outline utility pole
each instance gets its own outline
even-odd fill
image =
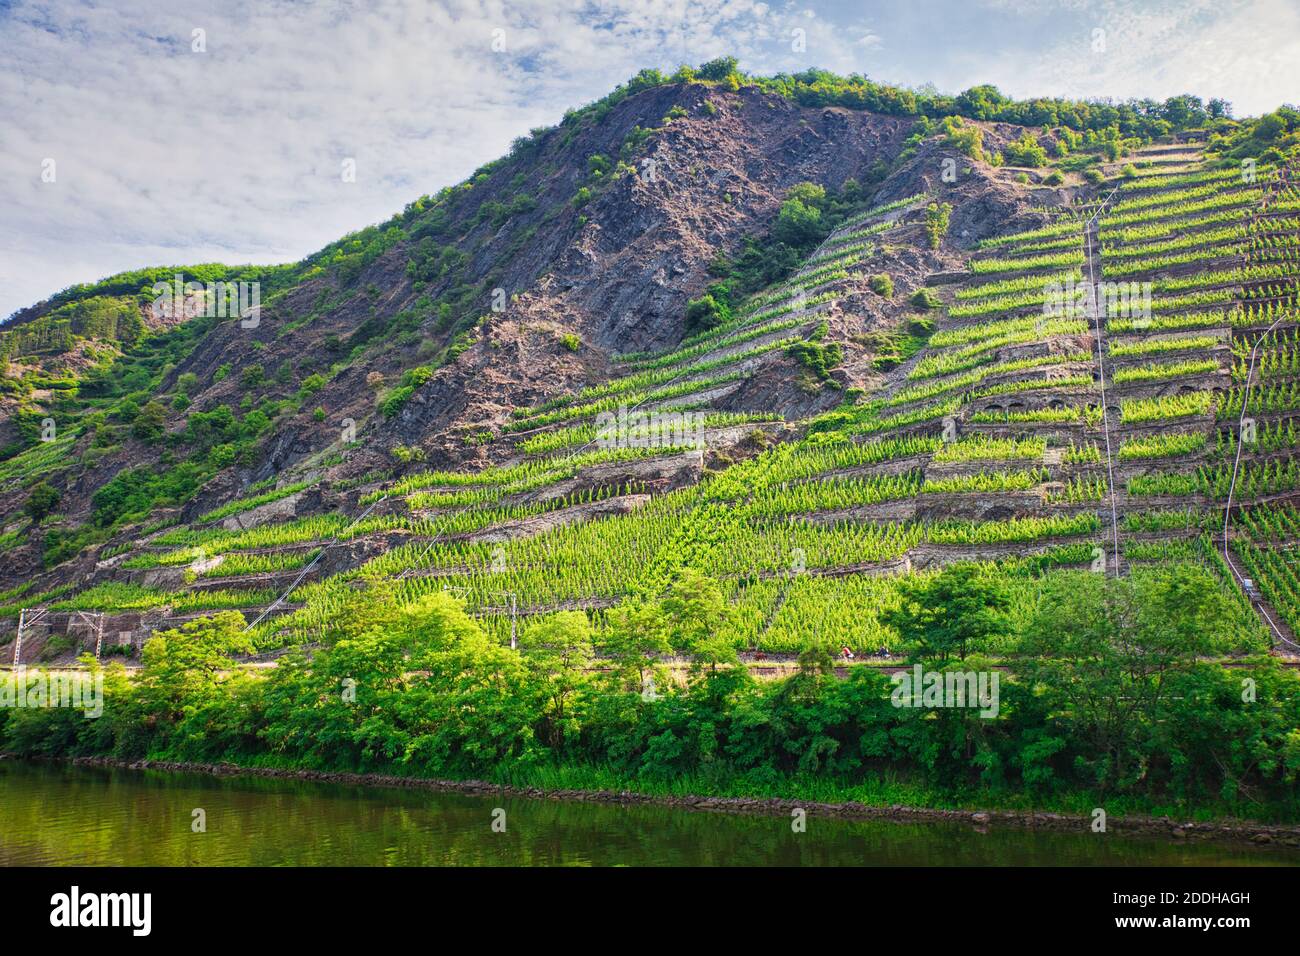
[[[512,650],[517,649],[517,595],[513,592],[504,592],[509,595],[511,614],[511,631],[510,646]]]
[[[104,612],[74,611],[75,622],[89,627],[95,638],[95,659],[99,660],[102,649]]]
[[[25,629],[42,621],[47,616],[48,608],[21,608],[14,652],[13,665],[16,669],[19,665],[21,658],[21,648]]]

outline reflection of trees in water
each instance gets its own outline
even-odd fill
[[[1128,839],[1117,835],[1071,834],[995,828],[983,834],[963,824],[921,824],[808,818],[806,833],[792,833],[789,816],[752,816],[676,810],[660,807],[478,797],[413,789],[383,789],[254,777],[228,777],[4,763],[0,772],[0,863],[238,864],[535,865],[899,865],[1005,863],[1213,863],[1264,860],[1261,851],[1235,847]],[[207,833],[190,832],[191,811],[198,806],[207,810]],[[493,808],[506,809],[506,833],[491,831]]]

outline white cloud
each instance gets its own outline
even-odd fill
[[[990,81],[1019,96],[1057,92],[1163,96],[1186,90],[1227,97],[1246,110],[1270,109],[1297,87],[1299,15],[1289,0],[1093,3],[1085,13],[1032,0],[995,0],[986,34],[945,48],[928,31],[891,27],[892,8],[845,1],[761,3],[744,0],[410,0],[283,2],[170,0],[165,6],[140,0],[17,0],[0,8],[0,318],[67,285],[128,268],[215,260],[273,262],[293,260],[356,228],[385,219],[414,198],[461,179],[532,127],[557,122],[565,108],[592,101],[646,65],[668,69],[730,53],[756,73],[812,67],[954,89]],[[1109,31],[1111,53],[1099,60],[1087,50],[1088,32],[1047,34],[1033,57],[1001,55],[1011,4],[1044,17],[1055,8],[1076,25],[1095,17]],[[357,182],[341,182],[340,162],[356,158]],[[190,52],[193,29],[206,30],[207,53]],[[45,157],[57,162],[57,182],[40,182]],[[504,30],[505,53],[492,52],[493,30]],[[796,52],[792,30],[805,30],[806,50]]]
[[[768,61],[773,44],[788,42],[788,22],[807,24],[810,50],[829,50],[841,44],[826,25],[743,0],[556,3],[551,0],[507,3],[491,0],[282,3],[143,2],[35,4],[21,1],[0,11],[0,167],[0,317],[66,286],[126,268],[217,259],[232,262],[294,260],[347,232],[387,217],[415,197],[461,179],[533,126],[557,122],[565,108],[591,101],[648,64],[669,67],[735,52],[748,64]],[[355,157],[356,183],[341,182],[340,162]],[[41,161],[56,160],[57,182],[41,183]],[[192,30],[206,30],[206,53],[191,52]],[[493,30],[504,30],[505,52],[492,51]]]
[[[962,56],[962,66],[968,70],[982,64],[989,81],[1015,96],[1058,95],[1094,97],[1162,99],[1183,93],[1229,99],[1238,115],[1258,115],[1296,98],[1300,90],[1300,7],[1291,0],[1151,0],[1139,3],[1110,0],[1060,4],[1057,28],[1044,34],[1039,51],[991,61],[983,52]],[[988,9],[1025,15],[1047,13],[1048,0],[984,0]]]

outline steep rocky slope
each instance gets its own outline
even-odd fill
[[[1275,544],[1293,541],[1296,197],[1287,166],[1266,167],[1255,184],[1203,167],[1203,136],[1171,137],[1097,168],[1096,182],[976,160],[953,139],[904,117],[796,102],[753,87],[681,82],[642,89],[524,142],[471,180],[291,267],[238,273],[264,288],[259,320],[194,320],[140,346],[101,334],[114,359],[70,396],[32,382],[67,369],[67,353],[30,348],[11,360],[10,426],[53,418],[57,436],[0,463],[5,536],[2,627],[14,636],[25,608],[47,609],[14,653],[21,660],[67,658],[91,644],[131,655],[152,629],[217,607],[243,609],[264,652],[329,637],[337,614],[376,587],[400,600],[452,586],[504,636],[511,617],[580,606],[594,613],[630,597],[651,596],[688,567],[718,579],[735,611],[729,634],[740,647],[785,653],[814,640],[872,650],[892,639],[875,618],[899,574],[974,558],[1025,584],[1048,566],[1127,573],[1136,562],[1183,561],[1209,568],[1239,607],[1238,648],[1290,645],[1297,606],[1294,564]],[[774,255],[800,183],[823,187],[832,221],[770,285],[738,293],[704,324],[687,318],[720,281],[738,289],[741,265]],[[1141,283],[1142,314],[1051,307],[1061,289],[1109,280]],[[28,309],[7,328],[43,328],[102,286]],[[1024,139],[1019,125],[967,123],[982,132],[982,158]],[[1229,479],[1243,407],[1264,437]],[[1244,528],[1225,549],[1221,518],[1230,493]],[[1262,341],[1261,382],[1246,396],[1248,350]],[[1251,607],[1239,586],[1253,573],[1270,599]],[[127,304],[163,270],[120,283]],[[29,504],[42,486],[58,497],[46,516]],[[150,329],[166,323],[148,304],[136,306]]]

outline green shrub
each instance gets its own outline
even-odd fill
[[[152,400],[140,409],[132,424],[132,434],[143,441],[151,444],[161,440],[165,432],[166,408],[160,401]]]
[[[843,359],[843,346],[839,343],[825,343],[821,342],[828,330],[828,323],[822,322],[807,341],[796,342],[787,347],[787,353],[793,357],[802,365],[811,371],[821,380],[828,380],[830,371],[839,365]]]
[[[380,403],[380,410],[384,417],[389,418],[393,417],[399,413],[401,409],[414,393],[415,387],[411,385],[404,385],[394,389],[388,393]]]
[[[820,205],[825,201],[826,193],[823,187],[809,183],[801,183],[793,187],[781,207],[773,231],[773,237],[778,241],[796,248],[808,247],[821,240],[829,233],[822,220]]]
[[[397,461],[404,463],[424,461],[425,455],[424,450],[416,446],[407,446],[399,444],[391,447],[390,452]]]
[[[33,487],[24,506],[24,511],[34,522],[38,523],[51,513],[57,505],[60,499],[59,492],[46,482],[42,481]]]
[[[1003,152],[1005,162],[1010,165],[1021,166],[1041,167],[1046,165],[1048,160],[1046,151],[1029,130],[1025,130],[1020,138],[1007,145]]]
[[[964,119],[959,116],[949,116],[944,118],[941,127],[945,134],[943,145],[957,150],[973,159],[983,161],[985,157],[983,150],[982,130],[976,126],[967,126]]]
[[[938,249],[942,239],[948,232],[952,207],[950,203],[931,203],[926,207],[925,226],[930,248]]]
[[[728,291],[725,285],[715,284],[702,296],[688,302],[686,314],[686,324],[688,332],[702,331],[724,324],[731,319],[732,313],[727,300]]]
[[[873,292],[886,298],[892,298],[894,291],[894,287],[892,277],[887,273],[881,273],[871,277],[869,281],[869,286]]]
[[[911,305],[919,309],[930,310],[937,308],[941,306],[941,300],[929,288],[921,287],[911,294],[908,300]]]
[[[323,375],[317,373],[309,376],[301,383],[299,393],[300,397],[306,397],[313,394],[323,388],[327,381]]]
[[[246,367],[241,374],[240,381],[241,385],[247,389],[255,388],[265,383],[266,379],[265,371],[264,367],[260,364],[255,363]]]

